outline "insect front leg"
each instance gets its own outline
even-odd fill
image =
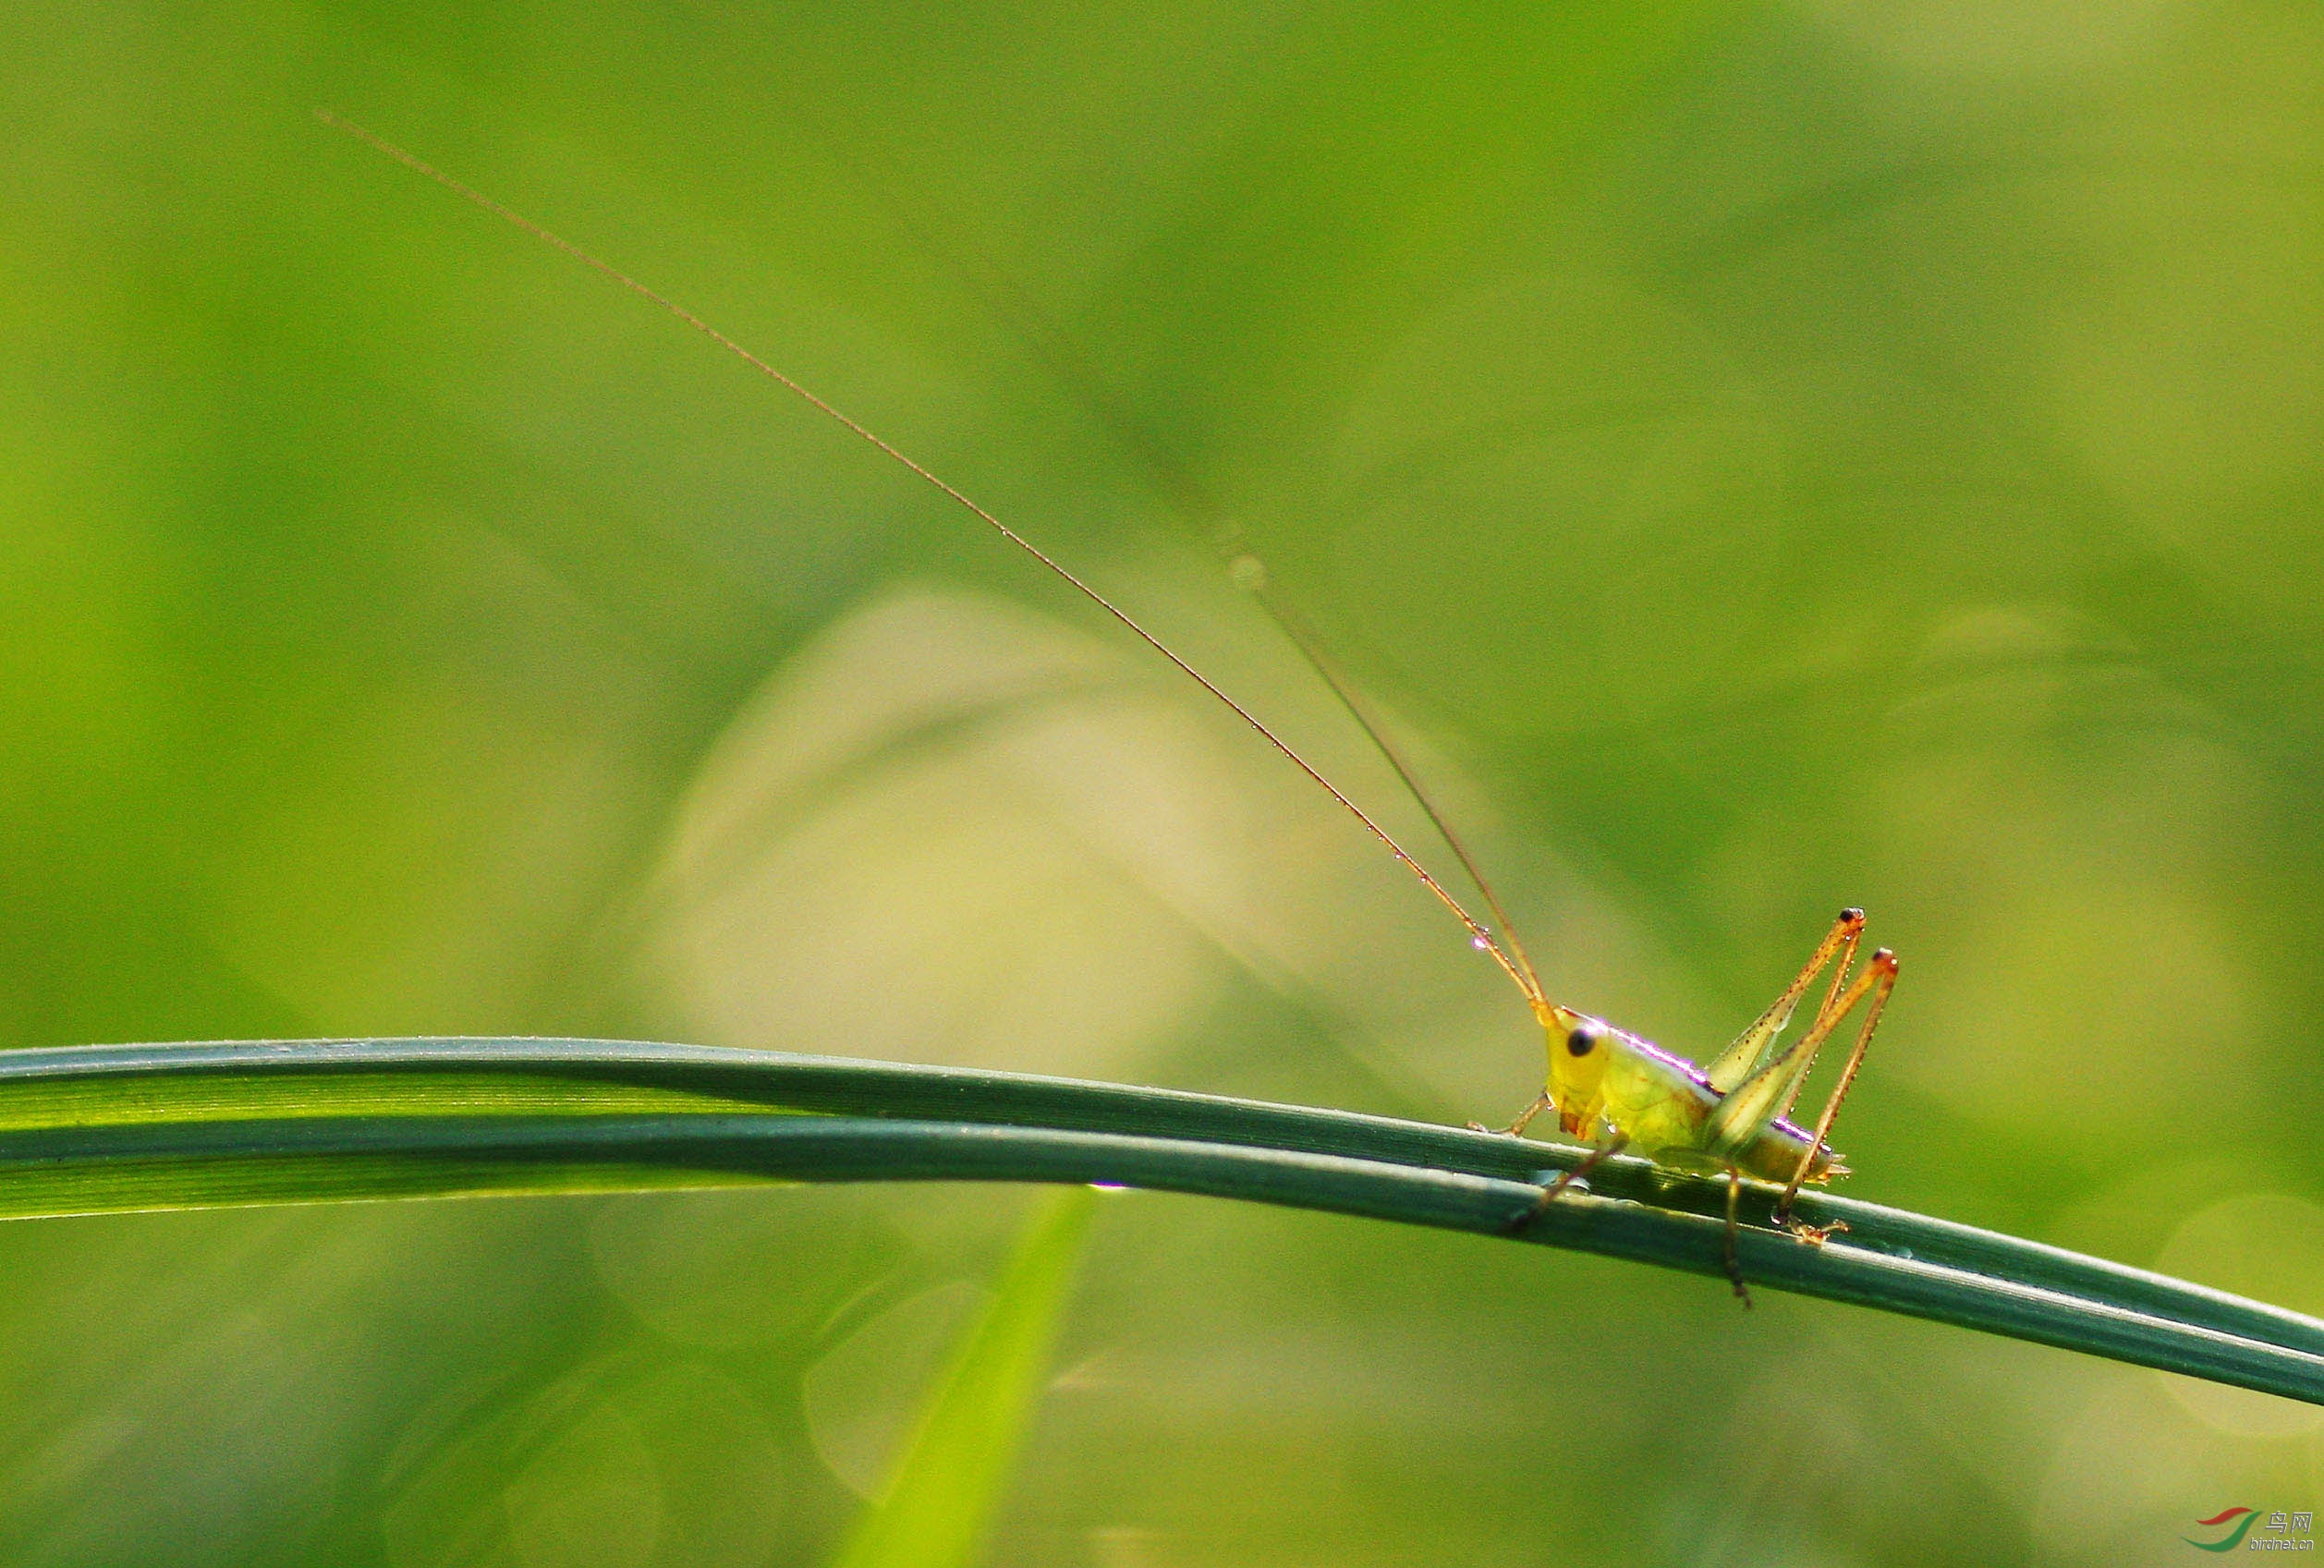
[[[1554,1100],[1546,1089],[1515,1118],[1510,1126],[1501,1129],[1491,1129],[1479,1123],[1472,1121],[1466,1124],[1468,1130],[1498,1136],[1521,1136],[1529,1124],[1544,1111],[1554,1107]]]

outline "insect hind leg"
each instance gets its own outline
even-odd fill
[[[1820,1244],[1831,1229],[1792,1224],[1789,1219],[1791,1207],[1818,1151],[1821,1149],[1843,1100],[1853,1083],[1897,978],[1898,962],[1892,952],[1883,948],[1875,952],[1857,985],[1868,989],[1868,1006],[1856,1039],[1798,1165],[1776,1206],[1775,1218],[1801,1239]],[[1853,1005],[1854,996],[1844,1001],[1819,1027],[1833,1027]]]
[[[1776,1054],[1775,1043],[1818,975],[1836,959],[1839,965],[1831,987],[1817,1012],[1816,1022],[1820,1025],[1832,1012],[1844,988],[1866,918],[1863,909],[1851,907],[1842,911],[1804,967],[1781,995],[1728,1047],[1705,1070],[1710,1081],[1723,1095],[1769,1064]]]
[[[1572,1168],[1562,1173],[1543,1189],[1535,1206],[1535,1214],[1544,1210],[1571,1185],[1582,1182],[1606,1160],[1624,1148],[1629,1140],[1626,1134],[1612,1131],[1606,1137],[1593,1146],[1584,1159]]]

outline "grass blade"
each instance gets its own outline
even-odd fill
[[[1038,1212],[1002,1275],[992,1298],[938,1380],[882,1500],[868,1507],[835,1560],[833,1568],[963,1568],[974,1562],[1046,1380],[1053,1342],[1095,1205],[1096,1195],[1084,1185],[1059,1193]]]
[[[22,1217],[113,1209],[436,1195],[622,1189],[776,1180],[986,1180],[1114,1184],[1226,1197],[1511,1236],[1713,1275],[1722,1270],[1723,1188],[1632,1160],[1612,1160],[1593,1175],[1594,1188],[1535,1214],[1541,1182],[1579,1157],[1573,1149],[1349,1112],[1036,1076],[634,1041],[426,1039],[68,1048],[0,1053],[0,1214]],[[1738,1254],[1753,1282],[2324,1403],[2324,1323],[2280,1308],[2032,1242],[1847,1198],[1802,1195],[1803,1217],[1850,1225],[1846,1239],[1811,1249],[1768,1227],[1768,1192],[1749,1195]]]

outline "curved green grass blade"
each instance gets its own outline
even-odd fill
[[[1005,1268],[985,1311],[966,1335],[939,1380],[882,1501],[867,1509],[834,1561],[835,1568],[965,1568],[973,1562],[1011,1472],[1047,1375],[1057,1324],[1065,1305],[1095,1205],[1095,1193],[1083,1186],[1060,1193],[1039,1211]]]
[[[639,1042],[431,1039],[71,1048],[0,1053],[0,1216],[413,1196],[620,1189],[774,1180],[987,1180],[1114,1184],[1226,1197],[1504,1235],[1710,1274],[1723,1271],[1723,1188],[1634,1161],[1611,1161],[1592,1176],[1596,1189],[1535,1212],[1542,1181],[1579,1157],[1573,1149],[1353,1113],[1065,1079]],[[1750,1194],[1738,1254],[1754,1283],[1881,1308],[2324,1403],[2324,1322],[2186,1282],[1941,1220],[1829,1196],[1802,1197],[1804,1217],[1850,1225],[1846,1239],[1811,1249],[1768,1227],[1768,1192]]]

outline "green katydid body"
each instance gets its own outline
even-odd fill
[[[1734,1166],[1749,1175],[1779,1184],[1790,1181],[1812,1149],[1805,1179],[1820,1182],[1848,1171],[1831,1149],[1780,1114],[1772,1116],[1723,1150],[1713,1148],[1713,1119],[1727,1098],[1703,1069],[1635,1035],[1562,1007],[1551,1007],[1554,1022],[1547,1026],[1551,1094],[1564,1133],[1597,1146],[1617,1141],[1661,1164],[1709,1170]],[[1577,1039],[1586,1047],[1577,1057],[1572,1046]]]
[[[1564,1133],[1592,1144],[1594,1160],[1618,1148],[1631,1147],[1664,1166],[1744,1173],[1785,1185],[1782,1212],[1803,1182],[1824,1182],[1848,1170],[1824,1139],[1897,976],[1894,954],[1879,950],[1852,982],[1849,974],[1866,918],[1861,910],[1844,909],[1801,973],[1778,999],[1705,1069],[1634,1035],[1536,995],[1535,1011],[1546,1033],[1549,1065],[1545,1092],[1511,1131],[1520,1131],[1535,1113],[1554,1107]],[[1851,1011],[1868,998],[1869,1005],[1849,1061],[1816,1129],[1811,1133],[1785,1119],[1823,1042]],[[1837,960],[1837,972],[1809,1027],[1788,1044],[1782,1038],[1800,1000],[1819,975]],[[1524,984],[1530,968],[1512,964]]]

